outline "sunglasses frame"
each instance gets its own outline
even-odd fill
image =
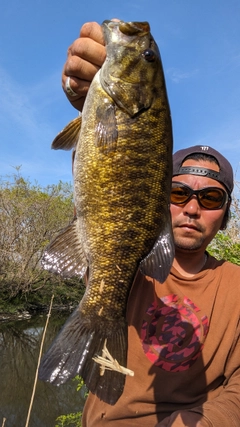
[[[176,187],[182,187],[188,189],[190,193],[188,198],[185,201],[177,203],[171,201],[171,197],[170,195],[170,200],[171,204],[179,205],[183,205],[185,204],[195,195],[200,206],[205,209],[208,210],[217,210],[222,209],[224,205],[228,203],[230,200],[228,193],[223,189],[218,187],[211,186],[202,188],[198,190],[193,190],[192,188],[185,184],[181,182],[177,181],[172,181],[172,189],[174,188],[174,184],[176,184]],[[220,206],[214,208],[210,208],[203,205],[201,199],[200,200],[199,195],[202,191],[206,191],[207,190],[217,190],[221,192],[223,197],[223,198],[222,202]]]

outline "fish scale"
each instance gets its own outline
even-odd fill
[[[120,366],[127,367],[127,324],[125,316],[128,297],[137,269],[161,282],[165,280],[169,272],[174,254],[169,205],[171,179],[172,139],[171,119],[161,61],[157,46],[151,35],[149,23],[130,23],[105,21],[102,26],[106,45],[107,57],[101,69],[94,78],[89,90],[81,117],[68,125],[55,139],[52,145],[54,149],[69,149],[75,146],[74,171],[74,197],[76,208],[76,218],[47,247],[42,260],[43,267],[68,277],[76,275],[82,276],[88,271],[88,281],[85,293],[78,307],[69,319],[43,358],[39,372],[40,379],[59,385],[78,374],[82,376],[90,391],[109,404],[115,404],[123,392],[125,380],[125,373],[101,369],[97,361],[106,345],[110,355]]]

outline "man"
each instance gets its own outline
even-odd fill
[[[127,317],[129,329],[128,368],[134,370],[135,377],[127,377],[123,394],[114,406],[106,404],[90,394],[84,409],[83,426],[94,427],[108,426],[113,427],[184,427],[240,427],[240,328],[239,324],[240,306],[240,268],[225,261],[217,261],[206,252],[207,246],[219,230],[225,228],[228,217],[233,186],[233,172],[230,164],[220,153],[210,147],[195,146],[177,152],[173,157],[173,178],[171,198],[171,211],[176,253],[171,272],[165,283],[161,284],[149,277],[144,276],[138,271],[128,300]],[[70,46],[62,78],[64,90],[73,106],[81,111],[90,81],[105,59],[105,50],[100,26],[94,22],[82,26],[80,37]]]

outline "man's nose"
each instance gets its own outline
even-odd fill
[[[201,210],[201,206],[200,206],[196,195],[193,195],[190,199],[184,206],[183,208],[184,212],[189,214],[190,215],[195,215],[193,216],[199,215]]]

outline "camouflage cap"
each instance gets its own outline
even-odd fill
[[[209,177],[216,180],[224,185],[230,197],[234,185],[233,178],[233,170],[231,165],[227,159],[221,154],[216,150],[208,146],[203,146],[198,145],[190,147],[177,151],[173,156],[173,176],[185,174],[191,174]],[[214,157],[219,165],[219,172],[214,170],[201,167],[191,166],[182,167],[182,164],[187,157],[195,153],[199,153],[208,155]]]

